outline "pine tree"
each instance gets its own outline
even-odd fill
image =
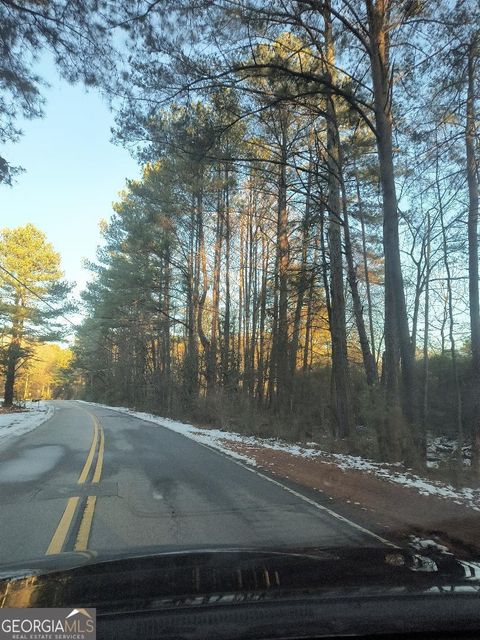
[[[63,279],[63,274],[60,267],[60,256],[46,238],[45,234],[30,224],[23,227],[2,230],[0,234],[0,290],[6,323],[6,339],[1,352],[5,378],[4,406],[8,407],[13,404],[15,381],[18,368],[32,355],[32,343],[59,340],[65,331],[59,318],[71,308],[66,299],[71,287]]]

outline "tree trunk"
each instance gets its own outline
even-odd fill
[[[224,386],[228,389],[230,388],[230,326],[231,320],[230,281],[230,258],[231,230],[229,198],[229,175],[228,166],[225,166],[225,204],[224,208],[225,218],[225,311],[223,327],[223,350],[222,359],[223,381]]]
[[[210,342],[209,359],[208,368],[211,381],[210,388],[206,391],[212,391],[215,387],[217,379],[217,350],[219,315],[220,281],[221,263],[221,257],[223,234],[223,201],[222,190],[219,188],[217,203],[217,213],[215,237],[214,258],[214,264],[212,290],[212,314],[211,321]]]
[[[170,240],[167,240],[164,255],[163,273],[164,277],[163,298],[162,302],[163,316],[162,324],[163,334],[163,372],[166,388],[164,398],[165,407],[169,413],[171,409],[172,383],[171,374],[171,335],[170,304],[171,270]]]
[[[355,172],[356,189],[358,205],[358,212],[361,228],[363,264],[367,298],[370,340],[370,344],[374,367],[375,380],[378,380],[378,371],[375,344],[375,338],[373,320],[373,311],[371,293],[370,278],[366,242],[366,230],[365,219],[363,209],[363,202],[361,196],[359,181],[357,173]]]
[[[306,372],[310,369],[311,353],[311,341],[313,317],[315,286],[316,275],[315,268],[318,257],[318,236],[315,236],[315,242],[314,253],[312,262],[313,266],[311,272],[309,280],[308,297],[306,313],[304,346],[303,353],[302,371]]]
[[[272,336],[272,342],[270,362],[270,391],[274,408],[278,409],[283,408],[287,395],[289,377],[288,356],[288,280],[289,258],[287,198],[286,168],[287,156],[287,117],[282,111],[280,115],[281,136],[278,187],[277,231],[276,238],[277,247],[276,262],[277,268],[276,279],[278,295],[276,297],[277,303],[274,315],[275,329]]]
[[[327,98],[327,151],[328,185],[329,238],[331,297],[330,329],[332,346],[333,404],[335,408],[336,426],[336,433],[338,437],[345,438],[351,435],[353,428],[353,420],[350,381],[348,363],[346,329],[341,230],[340,185],[340,155],[338,141],[338,126],[333,98],[330,94]],[[333,37],[330,12],[327,8],[324,12],[325,28],[327,74],[332,76],[334,67]]]
[[[244,320],[246,316],[246,310],[244,310],[244,296],[245,298],[244,286],[245,280],[244,276],[245,268],[245,214],[244,210],[241,210],[239,216],[240,236],[239,240],[240,244],[239,266],[238,277],[238,348],[236,360],[239,372],[242,370],[242,360],[244,353]]]
[[[250,278],[252,289],[251,297],[252,301],[252,313],[251,336],[248,352],[249,372],[247,383],[248,393],[250,397],[254,397],[255,377],[255,370],[256,364],[255,357],[257,340],[259,303],[258,296],[258,244],[259,246],[258,232],[257,211],[255,206],[254,208],[255,217],[251,219],[250,230]],[[254,226],[254,219],[255,221],[255,229]]]
[[[415,445],[420,445],[414,429],[416,409],[414,359],[412,353],[405,296],[400,252],[398,206],[396,191],[393,159],[390,66],[389,61],[389,42],[388,3],[384,0],[366,0],[369,28],[370,57],[374,98],[374,103],[380,178],[383,200],[383,242],[385,266],[385,367],[386,405],[390,409],[385,417],[392,459],[401,456],[409,462],[415,460]],[[407,433],[402,427],[398,414],[394,409],[401,399],[402,413],[406,420]],[[399,385],[398,357],[400,357],[402,386],[400,396]]]
[[[262,272],[260,296],[259,304],[260,308],[259,321],[259,334],[258,357],[257,380],[257,387],[256,394],[260,402],[263,402],[265,389],[265,333],[266,311],[267,285],[269,258],[269,251],[265,232],[263,229],[262,236]]]
[[[211,393],[215,383],[211,366],[210,341],[205,333],[203,325],[203,316],[205,303],[209,287],[208,273],[207,268],[204,231],[203,212],[203,194],[201,191],[197,197],[197,224],[198,246],[197,269],[198,287],[197,330],[203,349],[205,364],[205,377],[207,393]],[[200,291],[200,281],[203,285]]]
[[[288,224],[287,201],[286,165],[287,159],[287,124],[283,122],[283,134],[281,156],[281,166],[279,192],[278,217],[278,223],[279,279],[279,298],[277,344],[277,400],[280,399],[281,403],[287,398],[289,385],[288,352],[288,281],[289,259]]]
[[[460,383],[454,334],[454,319],[451,272],[448,257],[448,247],[442,199],[439,185],[438,164],[438,157],[437,160],[436,183],[437,196],[439,207],[442,236],[442,241],[443,257],[446,274],[446,280],[449,320],[449,335],[452,371],[455,388],[456,412],[457,453],[461,465],[463,463],[462,456],[462,450],[464,438],[463,433],[462,406],[462,399]]]
[[[23,332],[23,324],[21,307],[24,305],[20,296],[15,296],[15,303],[16,311],[12,321],[12,338],[7,350],[7,363],[5,377],[4,398],[3,407],[12,407],[14,400],[14,393],[17,365],[20,358],[22,349],[21,344]]]
[[[352,297],[353,308],[358,335],[362,353],[362,357],[367,383],[370,387],[377,382],[375,359],[371,351],[365,324],[363,312],[363,307],[359,293],[356,267],[354,263],[353,252],[350,233],[350,226],[345,185],[343,177],[343,167],[342,158],[340,152],[338,170],[340,174],[342,201],[343,223],[345,246],[345,250],[347,265],[347,277]],[[338,139],[338,129],[337,131],[337,143],[340,150],[340,143]]]
[[[429,210],[427,213],[427,234],[426,254],[425,293],[424,304],[425,308],[424,313],[424,329],[423,352],[423,391],[422,414],[422,439],[421,450],[422,458],[426,461],[427,445],[427,434],[429,407],[429,344],[430,288],[430,273],[431,269],[430,265],[431,255],[431,215]]]
[[[466,124],[465,135],[468,194],[469,203],[467,231],[468,235],[469,298],[472,368],[472,388],[471,393],[474,400],[474,415],[472,429],[472,470],[480,476],[480,314],[479,291],[478,242],[478,216],[479,212],[478,179],[478,169],[475,154],[476,121],[475,104],[475,69],[478,43],[476,34],[469,46],[468,53],[467,78],[468,79]]]
[[[290,376],[292,380],[296,369],[300,331],[302,311],[304,304],[305,295],[308,285],[307,260],[310,226],[311,193],[312,181],[312,162],[310,162],[307,185],[305,208],[302,224],[302,235],[301,258],[299,281],[297,288],[297,298],[295,310],[291,344],[290,351]]]
[[[189,241],[189,249],[187,265],[187,281],[186,285],[187,293],[187,350],[184,365],[185,384],[187,398],[190,402],[196,394],[198,383],[198,350],[196,324],[196,316],[198,279],[195,266],[196,264],[196,219],[195,204],[192,203],[190,218]]]
[[[3,407],[12,407],[14,400],[14,391],[16,372],[17,365],[19,357],[20,347],[18,340],[15,337],[10,344],[7,351],[7,363],[5,381]]]

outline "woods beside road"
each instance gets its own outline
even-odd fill
[[[286,2],[265,9],[252,2],[178,3],[168,9],[164,22],[146,17],[136,37],[145,38],[124,79],[125,98],[117,115],[116,140],[135,151],[143,167],[142,178],[130,181],[114,207],[84,298],[88,316],[77,334],[76,353],[87,399],[145,409],[164,415],[253,434],[308,441],[328,436],[333,451],[347,451],[419,468],[425,465],[428,434],[449,436],[459,443],[450,463],[461,483],[467,475],[477,475],[480,425],[480,320],[478,302],[478,144],[476,126],[478,95],[478,13],[474,2],[405,3],[367,0],[338,2]],[[203,46],[188,48],[189,24],[195,24]],[[168,20],[178,21],[175,38],[168,36]],[[464,462],[462,446],[471,445],[472,457]]]

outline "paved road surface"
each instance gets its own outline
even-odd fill
[[[17,440],[0,454],[0,563],[20,561],[73,550],[93,550],[99,554],[150,548],[190,547],[199,545],[272,546],[294,545],[351,546],[379,544],[379,540],[275,483],[271,482],[225,456],[167,429],[115,411],[72,401],[56,401],[54,416],[35,430]]]

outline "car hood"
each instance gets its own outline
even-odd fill
[[[207,605],[211,602],[239,602],[245,599],[275,599],[310,596],[328,597],[341,595],[423,593],[445,590],[477,591],[480,585],[480,564],[459,560],[450,554],[432,553],[425,554],[406,549],[384,548],[326,549],[243,549],[214,547],[207,549],[174,550],[152,553],[112,555],[99,560],[92,554],[62,554],[26,563],[19,567],[3,567],[0,577],[0,601],[3,607],[95,607],[104,612],[159,609],[173,606],[192,607],[198,604]]]

